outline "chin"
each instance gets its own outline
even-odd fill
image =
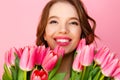
[[[70,54],[74,52],[70,50],[65,50],[65,54]]]

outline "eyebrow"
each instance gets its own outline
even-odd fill
[[[73,19],[79,21],[79,19],[75,17],[71,17],[70,19]]]
[[[56,19],[60,18],[56,16],[51,16],[47,18],[49,19],[47,20],[50,20],[52,18],[58,18]],[[75,17],[70,17],[69,20],[73,19],[79,21],[79,19]]]
[[[59,18],[56,16],[51,16],[47,18],[49,19],[47,20],[50,20],[52,18]]]

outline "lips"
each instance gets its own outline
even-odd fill
[[[71,38],[67,37],[55,37],[54,39],[58,45],[62,46],[66,46],[70,44],[71,40]]]

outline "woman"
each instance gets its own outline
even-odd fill
[[[81,0],[52,0],[48,2],[44,8],[42,14],[41,19],[38,25],[37,32],[36,36],[37,36],[36,44],[39,46],[40,45],[46,45],[47,48],[48,46],[52,49],[53,49],[58,45],[59,45],[65,49],[65,55],[63,59],[60,67],[58,71],[58,73],[61,72],[66,72],[66,75],[64,80],[68,80],[70,76],[70,72],[73,60],[73,54],[81,38],[85,38],[86,39],[86,43],[89,44],[93,42],[94,40],[95,35],[94,32],[96,24],[94,20],[88,15],[84,8],[84,6]]]

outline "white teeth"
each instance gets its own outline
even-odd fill
[[[58,39],[55,41],[60,42],[69,42],[69,40],[67,39]]]

